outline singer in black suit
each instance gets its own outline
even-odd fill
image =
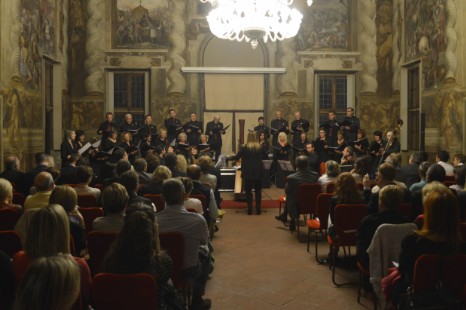
[[[149,134],[151,136],[152,140],[153,141],[154,141],[158,134],[157,129],[152,123],[152,116],[149,114],[145,116],[145,123],[139,132],[140,138],[141,140],[146,138]]]
[[[196,113],[191,113],[190,116],[190,121],[189,121],[183,125],[183,129],[184,131],[187,135],[187,140],[190,145],[196,145],[200,143],[200,136],[203,132],[203,126],[202,122],[198,121]]]
[[[254,187],[255,193],[256,211],[258,215],[261,214],[261,186],[263,169],[261,151],[261,147],[257,140],[255,132],[249,132],[246,145],[243,146],[236,155],[227,158],[227,160],[236,160],[241,159],[241,169],[242,179],[244,180],[248,212],[250,216],[252,213],[252,190]]]
[[[107,112],[105,116],[106,116],[106,121],[102,122],[99,126],[98,131],[97,129],[97,134],[102,135],[102,140],[105,140],[109,135],[111,131],[116,130],[116,126],[113,122],[113,115],[111,112]]]
[[[355,116],[354,115],[354,110],[351,106],[346,109],[346,117],[344,118],[340,128],[342,130],[344,130],[345,140],[348,141],[356,141],[357,139],[357,133],[360,127],[360,119]]]
[[[300,112],[298,111],[294,113],[295,120],[292,121],[291,126],[291,131],[293,135],[292,145],[297,145],[301,141],[300,137],[302,133],[308,133],[310,128],[310,122],[302,118]]]
[[[258,118],[258,121],[259,125],[254,127],[254,131],[256,132],[258,137],[263,133],[264,133],[266,139],[268,140],[270,136],[270,131],[268,127],[264,125],[264,117],[262,116]]]
[[[278,142],[277,143],[279,133],[284,131],[285,135],[289,133],[289,125],[287,120],[282,119],[282,112],[277,110],[276,115],[276,119],[272,120],[271,124],[272,140],[272,146],[277,146]]]
[[[218,158],[221,153],[222,143],[222,137],[226,132],[224,129],[223,123],[219,121],[220,119],[218,115],[215,115],[213,121],[207,123],[206,128],[206,133],[209,137],[209,143],[211,146],[211,150],[215,150],[215,159],[219,159]]]
[[[167,136],[170,143],[175,139],[177,139],[179,133],[180,133],[182,129],[182,125],[180,120],[176,118],[176,113],[174,109],[170,109],[169,111],[169,115],[170,117],[168,119],[164,120],[164,124],[167,131]]]
[[[328,138],[328,145],[332,147],[336,147],[337,145],[337,133],[339,129],[339,125],[336,119],[336,116],[334,111],[330,111],[329,113],[328,111],[328,120],[323,123],[321,127],[325,129],[327,140]]]

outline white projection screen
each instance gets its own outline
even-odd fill
[[[264,98],[264,74],[205,74],[205,90],[206,110],[259,110],[263,110]]]

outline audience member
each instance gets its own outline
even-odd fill
[[[354,167],[350,172],[350,173],[353,177],[357,183],[362,183],[362,182],[364,175],[369,174],[371,173],[371,169],[372,161],[370,156],[366,155],[364,155],[364,156],[356,158],[355,165],[354,163]]]
[[[213,165],[211,157],[207,155],[202,155],[204,156],[200,156],[198,160],[198,164],[200,168],[202,173],[200,178],[200,182],[214,191],[216,190],[217,181],[217,177],[214,175],[210,173],[210,169]]]
[[[424,213],[424,220],[423,227],[419,230],[411,233],[403,239],[402,243],[398,270],[401,277],[395,284],[391,294],[391,299],[394,304],[398,302],[401,294],[405,293],[408,286],[412,284],[416,259],[425,254],[438,254],[443,255],[461,253],[466,253],[466,245],[460,234],[459,226],[458,205],[457,199],[451,191],[441,183],[436,182],[432,182],[423,187]]]
[[[52,161],[53,163],[53,160],[51,156],[42,152],[40,152],[35,154],[35,160],[36,166],[27,172],[25,176],[25,180],[24,184],[25,188],[25,195],[29,194],[29,189],[33,186],[36,176],[40,173],[45,171],[48,167],[52,167],[53,166]]]
[[[152,174],[147,173],[147,161],[143,158],[139,158],[134,161],[134,166],[133,164],[134,169],[137,173],[139,178],[139,183],[142,184],[146,184],[150,182],[152,175]]]
[[[324,194],[327,190],[327,185],[330,183],[335,183],[337,177],[340,173],[340,169],[339,165],[336,161],[330,160],[325,163],[325,174],[319,177],[318,181],[321,186],[321,190]]]
[[[386,158],[384,162],[390,164],[394,167],[395,167],[395,176],[393,182],[399,186],[403,188],[407,188],[406,183],[405,185],[404,181],[406,177],[403,172],[401,166],[401,164],[402,158],[400,153],[390,153]],[[373,190],[380,190],[380,188],[377,188]]]
[[[400,181],[406,184],[406,185],[409,189],[413,184],[418,182],[420,181],[419,170],[419,166],[421,162],[421,156],[420,152],[412,152],[409,158],[408,165],[401,168],[400,170],[401,174],[404,177],[401,179],[395,177],[395,180]]]
[[[190,165],[187,170],[188,176],[193,182],[193,187],[192,194],[200,195],[204,195],[206,199],[208,213],[204,213],[204,217],[206,218],[206,221],[210,224],[214,223],[218,215],[218,211],[214,194],[212,190],[204,185],[200,182],[201,174],[201,168],[197,165]]]
[[[320,173],[320,163],[321,161],[317,152],[315,148],[315,143],[312,141],[308,141],[305,145],[305,154],[307,157],[309,162],[308,169],[317,173]]]
[[[145,158],[147,162],[147,173],[152,174],[157,167],[162,164],[158,155],[151,152],[152,153],[148,153]]]
[[[191,179],[187,177],[179,177],[184,186],[185,192],[185,198],[184,205],[187,210],[195,210],[196,212],[197,213],[202,215],[203,213],[203,208],[202,203],[199,199],[195,198],[190,198],[190,195],[192,191],[193,187],[193,183]]]
[[[177,154],[179,155],[176,155],[177,159],[175,170],[182,176],[186,176],[187,166],[187,161],[185,156],[181,154]]]
[[[61,205],[66,212],[69,219],[70,233],[73,238],[76,256],[80,254],[86,247],[85,232],[85,225],[83,217],[79,212],[77,206],[77,195],[75,191],[71,186],[62,185],[54,188],[50,196],[49,203]]]
[[[62,254],[55,256],[38,258],[31,263],[24,276],[18,288],[14,310],[28,310],[32,309],[43,310],[70,310],[79,296],[80,290],[80,270],[78,266],[71,256]]]
[[[334,195],[330,198],[329,207],[329,213],[330,219],[333,224],[334,221],[334,211],[336,206],[340,204],[358,204],[363,203],[363,199],[359,191],[356,181],[349,172],[342,172],[337,178],[335,186],[335,190]]]
[[[449,158],[449,154],[448,152],[444,150],[440,150],[436,155],[436,163],[440,165],[445,169],[445,173],[447,177],[453,177],[454,175],[454,170],[452,165],[448,163]]]
[[[24,246],[24,251],[17,252],[13,259],[13,266],[16,283],[20,283],[27,268],[32,261],[40,257],[49,257],[54,256],[60,253],[65,254],[70,254],[70,240],[71,240],[68,217],[62,206],[51,204],[37,211],[32,218],[28,228],[27,237]],[[89,267],[83,258],[73,257],[79,267],[81,275],[81,299],[83,307],[87,307],[90,303],[90,291],[91,279]]]
[[[154,207],[152,201],[148,199],[138,195],[137,193],[139,185],[138,180],[138,175],[135,171],[129,170],[131,171],[127,171],[120,175],[118,182],[124,186],[129,196],[128,205],[140,202],[149,206]]]
[[[91,195],[95,197],[98,202],[100,197],[101,192],[100,189],[91,187],[89,185],[93,178],[93,169],[89,166],[78,166],[76,172],[76,179],[78,183],[74,188],[78,196],[81,195]]]
[[[102,206],[105,212],[105,216],[94,219],[93,224],[93,231],[112,232],[119,232],[123,226],[125,209],[127,205],[129,198],[128,194],[124,186],[118,183],[112,183],[103,190],[101,197]]]
[[[178,160],[177,156],[173,153],[169,153],[166,153],[164,158],[165,166],[169,168],[172,173],[172,177],[180,177],[187,176],[185,175],[187,174],[180,171],[179,172],[176,168]]]
[[[9,208],[11,208],[19,212],[23,211],[22,210],[22,206],[14,204],[13,203],[13,188],[10,182],[4,178],[0,178],[0,209]]]
[[[161,194],[162,192],[162,187],[163,181],[172,177],[172,174],[170,170],[166,167],[167,166],[159,165],[155,170],[149,183],[141,187],[138,191],[139,195],[143,196],[146,194]]]
[[[383,224],[398,224],[405,223],[407,220],[399,213],[399,209],[404,197],[404,191],[396,185],[388,185],[379,190],[379,212],[366,216],[361,222],[357,231],[356,240],[356,247],[358,260],[367,271],[369,268],[369,258],[367,250],[378,227]],[[369,282],[369,277],[364,276],[363,288],[367,291],[371,291],[371,286]]]
[[[296,172],[288,176],[286,185],[285,187],[286,201],[283,213],[275,217],[279,220],[285,223],[289,214],[290,218],[290,225],[289,227],[290,231],[294,231],[296,228],[296,221],[299,217],[299,208],[297,198],[298,194],[299,186],[304,183],[317,183],[319,175],[315,172],[308,169],[309,162],[307,156],[301,155],[296,158],[295,162]]]
[[[465,162],[466,158],[464,154],[457,153],[459,154],[455,154],[453,158],[453,166],[455,167],[459,166],[463,166]]]
[[[53,178],[51,174],[47,172],[40,172],[36,177],[34,183],[35,188],[37,192],[34,194],[27,197],[24,204],[24,210],[27,211],[31,209],[38,208],[43,208],[49,204],[49,198],[52,191],[55,186]]]
[[[11,155],[6,157],[4,162],[5,170],[0,174],[0,178],[8,180],[14,187],[18,192],[24,193],[25,189],[24,188],[25,177],[25,173],[20,170],[20,160],[15,155]]]
[[[164,182],[162,195],[166,202],[166,206],[164,210],[156,214],[160,226],[160,232],[173,231],[182,232],[184,239],[184,261],[183,272],[184,278],[188,281],[193,282],[193,289],[191,309],[210,309],[211,303],[210,299],[202,299],[208,275],[211,271],[210,252],[208,248],[208,230],[206,222],[201,215],[187,211],[183,206],[185,194],[183,183],[177,179],[169,179]],[[188,174],[190,167],[192,170],[193,165],[188,168]]]
[[[426,177],[427,171],[431,164],[431,163],[427,161],[423,161],[419,166],[418,168],[418,172],[420,180],[420,181],[413,184],[409,187],[410,192],[413,193],[413,192],[422,190],[422,188],[426,183]]]
[[[457,193],[458,193],[465,188],[466,178],[466,166],[464,165],[459,165],[461,166],[457,166],[454,168],[455,178],[456,184],[450,186],[449,188]]]
[[[79,153],[74,153],[68,156],[70,156],[70,157],[66,164],[61,166],[60,172],[60,176],[56,179],[56,183],[59,185],[66,184],[76,184],[78,183],[76,179],[77,162],[80,157]]]
[[[157,303],[157,309],[171,309],[169,305],[175,297],[174,289],[170,282],[170,276],[172,271],[173,265],[172,259],[165,252],[161,251],[160,246],[158,232],[158,225],[155,219],[155,213],[153,209],[141,203],[129,205],[123,227],[105,257],[103,263],[103,271],[108,273],[125,274],[148,273],[154,277],[157,283]]]

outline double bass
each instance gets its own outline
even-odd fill
[[[393,134],[387,142],[385,148],[382,150],[381,155],[381,157],[378,166],[380,166],[384,160],[384,155],[386,152],[392,145],[396,137],[397,133],[399,133],[404,123],[403,120],[399,119],[398,118],[396,127],[393,131]]]

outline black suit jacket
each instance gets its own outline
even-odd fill
[[[116,127],[114,123],[112,122],[103,121],[99,126],[98,131],[97,129],[97,134],[102,135],[102,139],[105,139],[109,137],[110,131],[115,130],[116,130]]]
[[[298,218],[298,193],[299,185],[303,183],[318,183],[319,174],[310,170],[306,169],[306,170],[299,171],[295,173],[288,176],[287,181],[286,188],[285,186],[286,201],[289,211],[290,217],[295,219]]]
[[[206,128],[206,133],[209,137],[209,143],[214,145],[221,146],[222,144],[222,138],[223,130],[224,126],[222,122],[218,122],[216,125],[213,121],[207,123]]]
[[[187,136],[187,141],[192,145],[197,145],[200,141],[200,136],[203,132],[203,126],[202,122],[198,121],[189,121],[183,125],[183,130],[186,132]],[[189,133],[188,130],[192,130]],[[199,129],[194,128],[192,127],[196,127]]]
[[[301,133],[307,133],[310,128],[310,122],[302,118],[300,120],[296,120],[292,121],[291,125],[291,129],[293,136],[293,145],[296,145],[301,140],[300,137]]]
[[[286,133],[287,135],[289,132],[289,122],[283,119],[273,119],[271,123],[272,143],[272,144],[274,147],[277,143],[278,136],[280,131],[282,131]]]
[[[178,134],[181,130],[181,122],[179,119],[167,118],[169,119],[165,119],[164,122],[165,128],[166,126],[168,140],[171,142],[172,140],[177,138]]]
[[[419,165],[415,163],[401,168],[402,175],[404,178],[403,180],[399,180],[396,178],[394,178],[398,181],[403,181],[409,189],[411,185],[420,181],[420,178],[418,169]]]
[[[319,155],[315,151],[312,153],[307,155],[309,163],[309,165],[308,169],[317,173],[321,172],[320,171],[320,164]]]
[[[39,165],[33,168],[26,173],[24,180],[24,188],[25,192],[24,192],[27,196],[29,193],[29,189],[33,186],[35,178],[38,174],[45,171],[48,167],[48,166],[43,164],[39,164]]]
[[[14,183],[16,186],[15,190],[20,192],[24,191],[25,173],[15,170],[5,170],[0,174],[0,178],[3,178],[9,181],[10,183]]]

